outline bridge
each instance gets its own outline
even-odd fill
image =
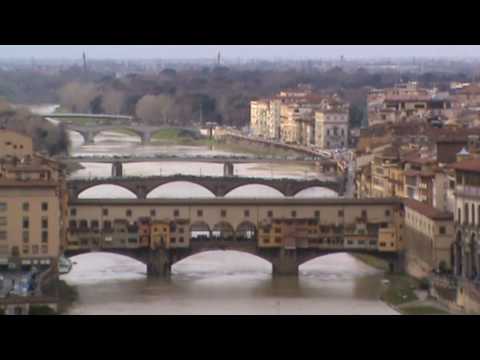
[[[67,185],[70,199],[78,199],[80,194],[85,191],[96,186],[103,185],[115,185],[130,191],[139,199],[147,199],[149,194],[158,187],[166,184],[180,181],[193,183],[201,186],[208,190],[217,197],[223,197],[236,188],[247,185],[265,185],[277,190],[287,197],[292,197],[304,189],[315,187],[323,187],[334,191],[341,196],[344,191],[344,180],[338,181],[313,179],[311,180],[300,180],[288,178],[270,179],[262,178],[240,177],[213,177],[178,174],[171,176],[133,177],[119,177],[105,178],[83,179],[74,179],[68,180]]]
[[[168,155],[166,156],[128,156],[118,157],[92,156],[70,157],[57,157],[56,160],[65,163],[77,163],[81,162],[92,163],[101,163],[112,164],[112,176],[123,176],[123,164],[128,163],[151,162],[189,162],[210,163],[223,164],[224,170],[224,176],[234,176],[234,164],[254,163],[298,164],[310,165],[314,164],[320,173],[331,175],[344,174],[343,170],[337,161],[321,159],[313,157],[309,158],[305,157],[299,158],[238,157],[218,156],[211,157],[203,156],[176,156]]]
[[[104,114],[96,114],[74,113],[53,113],[51,114],[43,115],[44,118],[63,119],[75,118],[96,119],[102,120],[106,119],[113,120],[123,120],[132,121],[135,117],[126,115]]]
[[[211,199],[137,199],[133,200],[109,199],[94,200],[74,199],[69,202],[68,238],[64,253],[68,257],[97,251],[115,253],[131,257],[146,264],[148,276],[167,276],[175,263],[200,252],[215,250],[235,250],[258,256],[272,264],[273,274],[284,275],[296,275],[301,264],[318,257],[340,252],[368,254],[381,258],[389,262],[391,271],[403,271],[403,243],[400,235],[403,212],[401,201],[396,199],[237,199],[215,198]]]
[[[154,134],[167,128],[170,129],[178,129],[188,131],[200,135],[199,130],[185,127],[166,126],[152,126],[137,124],[125,124],[103,125],[94,125],[86,126],[70,124],[66,124],[66,129],[79,133],[83,138],[85,144],[94,144],[94,140],[97,135],[102,132],[109,131],[127,130],[139,136],[143,144],[150,143]]]

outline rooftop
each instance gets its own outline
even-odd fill
[[[480,159],[469,159],[452,164],[452,168],[456,170],[463,171],[476,172],[480,172]]]
[[[408,198],[403,200],[405,206],[413,210],[418,213],[423,215],[433,220],[453,220],[453,214],[446,212],[441,211],[427,204],[418,201],[413,199]]]

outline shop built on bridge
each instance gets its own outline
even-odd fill
[[[70,199],[69,208],[68,238],[63,254],[68,257],[95,251],[103,251],[125,255],[143,262],[147,267],[147,274],[151,276],[166,276],[176,262],[200,252],[212,250],[235,250],[252,254],[271,262],[274,275],[296,275],[301,264],[320,256],[340,252],[369,254],[388,260],[393,271],[401,271],[403,267],[403,254],[404,243],[401,234],[403,212],[401,200],[395,199],[241,199],[215,198],[204,199]]]

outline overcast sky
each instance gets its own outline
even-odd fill
[[[76,59],[80,57],[83,51],[87,52],[87,57],[92,58],[132,59],[169,58],[177,59],[206,58],[215,57],[219,50],[223,57],[234,59],[240,58],[247,59],[253,58],[262,59],[288,58],[292,59],[317,58],[337,58],[343,55],[347,58],[402,57],[428,57],[432,58],[443,57],[451,57],[480,58],[480,45],[475,45],[0,45],[0,58],[59,58]]]

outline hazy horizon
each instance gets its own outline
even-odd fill
[[[84,51],[89,59],[130,59],[134,60],[165,59],[185,60],[196,59],[215,58],[219,51],[224,59],[234,59],[245,60],[254,59],[265,60],[338,59],[343,55],[346,60],[351,59],[421,58],[456,59],[462,58],[467,59],[480,58],[480,45],[0,45],[0,59],[4,60],[25,59],[61,59],[72,60],[81,58]]]

